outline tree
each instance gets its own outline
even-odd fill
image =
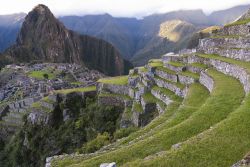
[[[50,78],[48,77],[50,76],[46,73],[42,75],[44,76],[43,77],[46,79]]]

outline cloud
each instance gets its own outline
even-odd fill
[[[194,0],[9,0],[3,1],[0,6],[0,14],[8,14],[22,12],[29,12],[32,8],[38,4],[44,4],[48,6],[52,11],[56,15],[74,15],[97,14],[108,13],[114,16],[127,16],[140,17],[148,15],[154,13],[164,13],[170,11],[178,10],[183,9],[202,9],[208,13],[212,11],[217,10],[228,8],[237,5],[250,3],[250,0],[227,0],[227,2],[218,0],[204,0],[200,1]]]

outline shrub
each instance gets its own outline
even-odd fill
[[[83,151],[86,153],[92,153],[98,150],[105,145],[106,145],[110,143],[110,137],[108,133],[106,132],[102,133],[104,134],[98,134],[96,138],[86,143],[83,147]]]
[[[121,138],[126,137],[130,134],[138,130],[138,128],[134,127],[127,127],[129,128],[124,128],[117,130],[114,134],[114,139],[116,140]]]

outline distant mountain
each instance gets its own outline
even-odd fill
[[[125,26],[116,19],[111,16],[107,14],[103,15],[90,15],[82,17],[74,16],[68,16],[60,18],[58,19],[63,22],[66,27],[70,29],[78,32],[82,34],[85,34],[100,38],[110,42],[112,44],[117,48],[119,48],[120,52],[122,53],[123,57],[129,59],[133,53],[133,46],[135,45],[133,39],[133,35],[129,29],[129,28]],[[130,25],[132,24],[128,24],[126,25]]]
[[[0,15],[0,52],[4,51],[4,50],[12,44],[14,43],[20,29],[25,16],[27,15],[24,13],[18,13],[20,14],[6,15]]]
[[[97,69],[102,72],[109,75],[120,75],[125,73],[126,67],[129,63],[123,60],[120,55],[118,51],[109,43],[99,39],[85,35],[80,35],[72,31],[66,29],[64,25],[57,20],[46,6],[42,5],[38,5],[26,16],[19,34],[17,38],[16,44],[9,48],[4,53],[6,60],[12,62],[29,62],[33,61],[52,62],[62,62],[82,64],[86,65],[91,68]]]
[[[197,34],[200,30],[213,25],[222,25],[230,22],[234,20],[244,13],[250,6],[250,5],[241,5],[229,9],[213,12],[208,16],[201,10],[183,10],[171,12],[163,14],[156,14],[148,16],[142,19],[130,18],[117,18],[113,17],[108,14],[100,15],[89,15],[80,17],[78,16],[70,16],[60,17],[59,20],[69,29],[84,35],[88,35],[102,39],[111,43],[114,47],[118,49],[121,54],[125,59],[130,60],[136,65],[141,65],[151,58],[158,57],[166,52],[174,52],[187,47],[196,46],[198,39],[202,38],[204,35]],[[175,34],[181,34],[177,41],[171,41],[168,36],[162,36],[158,34],[163,30],[163,25],[167,25],[169,29],[172,29]],[[181,25],[169,24],[175,22],[177,20],[182,21]],[[7,41],[7,37],[2,37],[0,28],[0,40]],[[11,43],[6,42],[3,48],[9,45]],[[188,41],[193,41],[189,45]]]
[[[213,12],[212,14],[208,16],[209,18],[209,23],[212,25],[223,25],[230,22],[234,21],[238,18],[250,8],[250,5],[240,5],[242,6],[237,6],[229,9]]]

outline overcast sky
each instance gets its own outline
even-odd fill
[[[217,10],[224,9],[234,6],[244,4],[250,4],[250,0],[0,0],[0,14],[7,14],[23,12],[28,13],[32,8],[38,4],[43,4],[47,5],[56,16],[69,15],[78,15],[95,14],[99,14],[108,13],[114,16],[139,17],[145,16],[154,13],[164,13],[170,11],[178,10],[183,9],[203,9],[207,14],[213,11]]]

